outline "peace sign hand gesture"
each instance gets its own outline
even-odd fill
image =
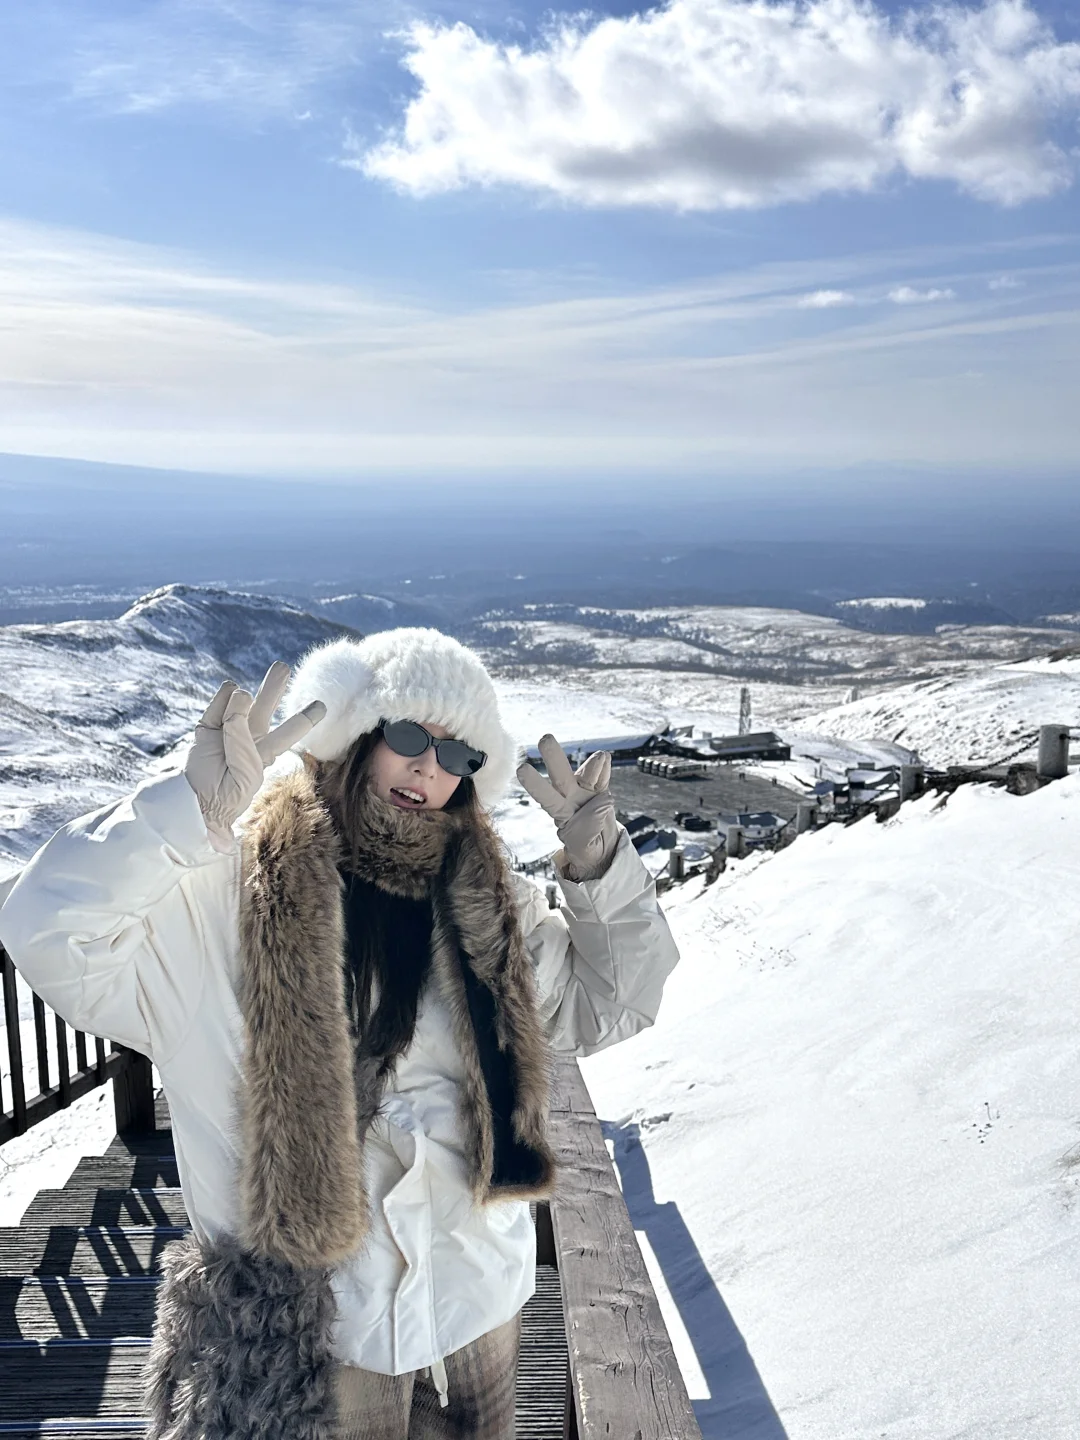
[[[575,771],[554,736],[546,733],[539,742],[539,751],[548,773],[545,779],[528,761],[519,768],[516,775],[521,784],[555,821],[563,852],[556,859],[567,878],[576,882],[596,878],[606,871],[619,841],[614,802],[609,789],[611,758],[608,752],[596,751]]]
[[[290,667],[278,660],[269,669],[255,697],[229,680],[222,684],[197,726],[184,772],[199,802],[212,846],[225,854],[235,851],[232,824],[247,809],[262,783],[263,769],[303,737],[324,717],[327,708],[317,700],[271,730],[272,717],[289,681]]]

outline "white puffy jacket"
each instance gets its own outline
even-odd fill
[[[63,827],[31,860],[0,909],[0,937],[28,984],[72,1026],[127,1044],[153,1059],[169,1104],[180,1179],[191,1226],[203,1238],[238,1229],[238,1109],[243,1023],[237,999],[240,961],[238,926],[239,855],[222,855],[209,844],[197,801],[183,774],[145,782],[132,796]],[[473,1205],[457,1126],[456,1095],[461,1066],[442,1004],[430,986],[423,995],[413,1044],[400,1065],[364,1152],[374,1222],[365,1249],[335,1271],[337,1357],[342,1361],[392,1375],[426,1367],[514,1316],[533,1292],[536,1247],[527,1204],[514,1200],[478,1208]],[[536,886],[517,876],[522,927],[536,970],[542,1017],[555,1049],[584,1056],[651,1025],[677,951],[657,902],[652,880],[623,831],[613,861],[603,877],[579,884],[561,880],[565,908],[551,911]]]

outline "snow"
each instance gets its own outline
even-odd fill
[[[702,1375],[696,1405],[705,1436],[737,1440],[861,1440],[880,1436],[940,1440],[1065,1440],[1076,1435],[1080,1400],[1080,1076],[1075,1063],[1080,1001],[1075,978],[1080,909],[1073,883],[1080,861],[1080,776],[1020,799],[986,787],[966,787],[941,806],[932,796],[907,805],[891,823],[828,828],[750,866],[735,865],[708,891],[695,881],[675,894],[669,912],[682,953],[654,1030],[583,1063],[587,1084],[613,1141],[630,1209],[663,1266],[685,1371]]]
[[[189,734],[222,679],[232,678],[248,686],[257,685],[271,662],[280,657],[293,660],[310,645],[343,634],[343,628],[276,599],[174,584],[142,597],[120,619],[0,627],[0,880],[15,873],[48,836],[69,820],[127,793]]]
[[[570,746],[594,736],[612,736],[643,733],[650,734],[664,728],[667,719],[664,708],[651,700],[592,691],[569,684],[557,683],[547,676],[517,680],[496,677],[500,711],[506,725],[522,747],[534,746],[544,732],[552,732],[563,745]]]
[[[82,1155],[102,1155],[116,1133],[112,1085],[94,1089],[67,1108],[30,1128],[25,1134],[7,1141],[0,1149],[0,1225],[16,1225],[39,1189],[63,1187]],[[19,975],[15,975],[23,1055],[22,1071],[28,1099],[40,1093],[31,991]],[[46,1041],[52,1082],[57,1076],[57,1040],[51,1012],[47,1011]],[[0,1063],[0,1086],[5,1108],[11,1110],[10,1059],[5,1045]],[[75,1074],[78,1067],[73,1031],[68,1027],[66,1035],[70,1074]],[[88,1038],[87,1051],[92,1063],[95,1053],[94,1040]],[[0,902],[4,892],[0,885]]]
[[[836,602],[838,608],[887,610],[904,609],[917,610],[925,608],[928,602],[923,598],[900,597],[869,597],[867,598],[843,600]]]
[[[1052,660],[1044,657],[1004,665],[986,666],[971,673],[927,679],[873,694],[802,720],[800,730],[817,731],[840,740],[875,737],[913,749],[929,764],[991,763],[1016,753],[1033,760],[1040,724],[1076,725],[1080,720],[1080,657]]]
[[[884,634],[844,624],[839,619],[796,611],[747,606],[699,606],[629,609],[537,604],[523,620],[510,613],[492,612],[477,625],[474,642],[494,666],[513,666],[517,674],[527,666],[655,670],[661,683],[669,673],[677,681],[695,671],[753,684],[859,686],[863,688],[902,683],[916,677],[960,674],[983,668],[988,662],[1021,659],[1076,641],[1071,630],[1001,625],[941,625],[931,634]]]

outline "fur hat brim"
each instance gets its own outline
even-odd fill
[[[298,664],[281,706],[288,715],[319,699],[327,708],[326,716],[295,748],[323,761],[340,761],[359,736],[374,729],[380,720],[408,719],[445,726],[455,737],[486,753],[486,764],[472,778],[480,802],[490,809],[506,792],[518,763],[518,747],[502,721],[494,686],[479,656],[456,640],[434,629],[417,627],[379,632],[360,641],[342,639],[314,648]]]

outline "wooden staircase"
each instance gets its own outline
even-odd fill
[[[103,1156],[82,1158],[63,1189],[39,1191],[17,1227],[0,1228],[0,1437],[80,1436],[92,1440],[123,1440],[142,1435],[141,1382],[150,1341],[161,1251],[187,1229],[167,1108],[162,1097],[157,1098],[157,1131],[116,1138]],[[537,1293],[524,1311],[518,1385],[518,1440],[561,1440],[568,1432],[568,1358],[559,1273],[552,1263],[537,1267]]]

